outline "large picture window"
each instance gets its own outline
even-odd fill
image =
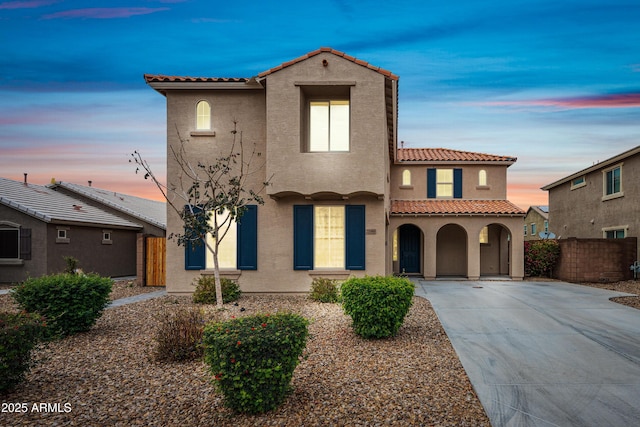
[[[309,151],[314,152],[339,151],[349,151],[350,115],[349,100],[314,100],[309,102]]]
[[[294,269],[299,270],[330,269],[365,270],[365,205],[332,206],[320,205],[294,205]]]

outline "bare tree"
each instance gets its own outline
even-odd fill
[[[261,155],[254,143],[252,150],[245,153],[242,132],[237,130],[237,121],[234,120],[230,147],[228,155],[215,158],[211,164],[202,159],[192,161],[186,148],[186,141],[178,134],[180,142],[178,147],[169,146],[171,154],[178,168],[178,175],[167,178],[167,185],[163,184],[154,174],[149,164],[136,149],[129,161],[137,165],[136,172],[144,172],[144,178],[149,179],[158,187],[167,203],[179,216],[184,224],[184,233],[170,233],[169,238],[177,241],[178,245],[204,245],[213,254],[215,285],[217,307],[221,308],[223,303],[218,256],[220,244],[228,232],[232,223],[240,220],[250,203],[265,204],[260,194],[269,183],[269,179],[259,184],[257,191],[249,187],[248,179],[260,172],[264,165],[264,161],[257,165],[253,164]],[[208,234],[212,236],[212,244],[207,238]]]

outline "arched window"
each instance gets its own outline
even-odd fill
[[[402,174],[402,185],[405,186],[410,186],[411,184],[411,174],[410,170],[406,169],[405,169]]]
[[[197,115],[196,130],[211,130],[211,111],[210,104],[206,101],[198,101],[197,108]]]
[[[487,178],[486,171],[484,170],[480,170],[478,176],[478,185],[481,186],[486,186],[487,184]]]

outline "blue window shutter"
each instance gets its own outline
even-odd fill
[[[249,205],[239,220],[237,227],[237,268],[240,270],[257,270],[257,205]]]
[[[185,270],[201,270],[206,268],[206,247],[203,241],[197,242],[193,242],[189,241],[185,243]],[[189,205],[185,205],[185,210],[189,209]],[[199,210],[199,207],[194,207],[194,211]]]
[[[314,231],[313,212],[314,214],[313,205],[294,205],[294,228],[293,232],[294,242],[294,270],[313,270],[313,237]]]
[[[456,168],[453,170],[454,186],[454,198],[458,199],[462,198],[462,169],[460,168]]]
[[[365,205],[345,205],[346,241],[346,270],[365,270],[365,265],[366,254],[365,247]]]
[[[200,270],[205,269],[205,252],[206,247],[203,242],[199,242],[195,243],[190,241],[185,243],[185,270]]]
[[[427,171],[427,198],[436,198],[436,169],[434,168],[428,168]]]

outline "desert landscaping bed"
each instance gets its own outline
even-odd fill
[[[271,412],[258,416],[236,415],[223,407],[221,397],[214,389],[211,376],[202,361],[182,363],[159,363],[150,359],[158,316],[175,307],[191,304],[189,298],[168,296],[106,310],[92,330],[48,345],[38,350],[34,356],[40,361],[16,390],[1,397],[2,403],[27,403],[28,413],[0,413],[0,425],[102,425],[189,426],[206,425],[227,426],[424,425],[489,426],[489,421],[448,339],[428,301],[417,297],[398,335],[392,339],[368,341],[357,337],[351,330],[350,321],[339,305],[315,303],[302,296],[251,296],[242,296],[237,306],[228,303],[222,316],[227,317],[288,310],[298,313],[312,320],[305,358],[296,369],[292,383],[294,391],[282,406]],[[15,309],[8,295],[1,295],[0,309]],[[33,411],[33,403],[50,403],[50,412]],[[133,293],[126,284],[116,284],[113,292]]]
[[[283,310],[296,312],[312,320],[305,359],[296,369],[293,381],[294,392],[280,408],[259,416],[236,415],[223,407],[220,395],[215,392],[210,375],[201,361],[182,363],[159,363],[152,360],[153,335],[157,327],[157,316],[177,307],[191,305],[190,298],[168,296],[106,310],[92,330],[42,347],[35,354],[38,363],[18,388],[0,399],[3,404],[27,403],[28,413],[0,412],[0,425],[151,425],[217,426],[316,425],[457,425],[488,426],[489,422],[451,345],[428,301],[417,297],[397,337],[386,340],[368,341],[355,336],[350,327],[350,319],[344,315],[339,305],[314,303],[301,296],[251,296],[242,296],[238,305],[226,304],[222,317],[228,317]],[[111,300],[164,289],[152,287],[138,287],[128,280],[114,283]],[[613,283],[590,283],[585,285],[640,295],[640,281],[626,281]],[[619,303],[640,309],[640,296],[612,298]],[[17,310],[9,295],[0,295],[0,310]],[[213,306],[205,306],[210,313],[215,312]]]

